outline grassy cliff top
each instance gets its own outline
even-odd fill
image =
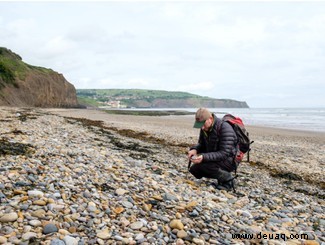
[[[77,89],[77,95],[80,96],[92,96],[96,95],[100,96],[117,97],[127,97],[152,98],[167,98],[165,99],[171,98],[175,99],[196,98],[207,98],[209,97],[204,97],[186,92],[171,91],[157,90],[135,89]]]
[[[21,57],[10,50],[6,48],[2,47],[0,47],[0,78],[4,84],[15,84],[16,79],[24,80],[25,77],[27,73],[28,72],[32,70],[36,70],[39,72],[45,73],[47,74],[53,72],[53,70],[41,67],[33,66],[23,62]]]
[[[91,106],[125,107],[144,108],[183,108],[206,107],[226,107],[230,108],[243,107],[247,108],[249,106],[244,102],[228,99],[218,99],[205,96],[202,96],[186,92],[157,90],[137,89],[77,89],[78,100],[83,104]]]

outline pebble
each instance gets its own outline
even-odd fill
[[[197,238],[193,238],[193,240],[192,240],[194,244],[203,245],[206,243],[202,240]]]
[[[63,240],[59,239],[55,238],[57,239],[53,239],[50,244],[51,245],[65,245],[65,242]]]
[[[132,203],[127,201],[123,201],[122,204],[125,208],[129,208],[129,209],[133,207],[133,204]]]
[[[58,232],[58,229],[56,225],[52,223],[48,223],[50,224],[46,224],[43,229],[43,234],[49,234],[51,233]]]
[[[3,214],[0,218],[0,222],[4,223],[16,221],[18,218],[18,214],[15,212],[11,212],[9,213]]]
[[[232,234],[238,233],[281,232],[286,235],[295,234],[312,234],[310,241],[300,240],[305,244],[324,244],[324,201],[317,196],[323,195],[322,189],[300,182],[287,184],[283,179],[274,178],[266,171],[243,162],[239,169],[237,193],[219,191],[210,186],[208,179],[196,180],[190,175],[186,175],[186,157],[183,152],[177,153],[177,147],[170,148],[117,134],[114,130],[99,128],[93,125],[83,126],[84,121],[78,121],[45,113],[41,110],[31,109],[26,110],[33,118],[22,122],[14,116],[18,111],[21,115],[27,112],[23,109],[5,108],[0,107],[1,133],[2,139],[21,144],[21,148],[27,145],[31,145],[31,152],[27,154],[12,154],[0,155],[0,172],[0,244],[27,244],[30,239],[37,238],[41,243],[55,245],[108,244],[222,244],[248,244],[250,241],[239,241],[232,238]],[[280,244],[284,242],[272,240],[264,242],[270,244]],[[181,142],[183,136],[168,139]],[[317,195],[306,195],[307,190]],[[319,155],[319,161],[323,161],[324,155]],[[303,189],[304,193],[295,191],[298,188]],[[253,157],[257,157],[260,152],[254,152]],[[163,133],[159,139],[166,139]]]
[[[7,243],[7,238],[3,236],[0,236],[0,244],[4,244]]]
[[[119,196],[124,195],[127,191],[123,189],[119,188],[118,188],[115,193]]]
[[[38,227],[42,225],[41,221],[39,220],[31,220],[28,222],[31,226],[36,227]]]
[[[179,230],[183,230],[184,228],[184,226],[182,222],[180,221],[182,220],[175,219],[171,221],[169,225],[170,225],[171,228],[174,228]]]
[[[29,241],[30,239],[38,237],[36,236],[38,235],[34,232],[26,232],[26,233],[22,235],[22,239],[25,241]]]
[[[187,237],[187,232],[183,230],[179,230],[177,233],[177,237],[179,238],[183,238],[182,239],[186,237]]]
[[[143,227],[143,223],[140,221],[135,222],[130,224],[130,228],[134,230],[138,230],[142,228]]]
[[[39,198],[44,196],[44,193],[42,191],[36,190],[30,190],[32,191],[28,191],[28,196],[31,197],[39,197]]]
[[[65,244],[66,245],[78,245],[78,239],[75,238],[71,236],[67,235],[63,238],[63,240]]]
[[[101,239],[105,240],[109,239],[112,235],[110,231],[108,229],[104,229],[106,230],[100,231],[101,232],[97,233],[97,237]]]

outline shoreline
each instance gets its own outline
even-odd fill
[[[187,118],[191,121],[194,116],[195,112],[184,111],[180,111],[171,109],[157,110],[153,109],[147,110],[117,110],[119,109],[113,110],[101,109],[93,108],[95,109],[90,108],[86,109],[72,108],[41,108],[58,114],[62,113],[62,115],[66,115],[70,110],[72,113],[76,113],[84,111],[94,112],[102,112],[110,115],[123,116],[158,117],[158,118],[171,117],[175,116],[176,117],[183,118],[181,117]],[[272,131],[276,134],[275,130],[283,133],[296,134],[300,134],[307,136],[307,134],[315,135],[316,136],[320,135],[321,137],[325,137],[325,131],[309,130],[297,128],[289,128],[264,125],[256,124],[258,125],[246,124],[244,125],[248,128],[255,128],[259,131],[261,130]],[[83,114],[85,113],[80,113]]]
[[[177,108],[173,110],[173,108],[160,108],[140,109],[134,108],[136,109],[117,109],[109,110],[101,108],[97,109],[105,111],[108,113],[130,115],[149,115],[153,116],[158,115],[156,116],[177,115],[187,115],[191,116],[195,114],[194,108],[189,108],[189,110],[185,110],[188,108]],[[325,124],[323,128],[318,128],[320,127],[315,128],[310,124],[308,127],[300,125],[293,122],[292,121],[293,125],[272,125],[268,123],[267,124],[260,122],[256,122],[253,124],[249,124],[244,121],[245,125],[250,126],[264,127],[269,128],[273,128],[289,130],[303,131],[310,132],[318,132],[325,133]],[[253,115],[248,114],[242,117],[251,120],[255,121],[255,117],[253,111]],[[227,112],[221,112],[215,111],[216,115],[220,117]],[[236,115],[236,108],[231,108],[231,110],[234,109],[233,115]],[[246,112],[238,111],[239,115]],[[214,112],[217,108],[213,108]],[[218,108],[221,109],[228,109],[226,108]],[[285,109],[290,109],[288,108],[282,108]],[[269,115],[264,115],[267,116]]]
[[[181,115],[175,115],[174,113],[167,115],[165,113],[162,115],[147,115],[121,114],[115,114],[107,113],[106,110],[94,109],[72,109],[50,108],[42,108],[42,109],[51,113],[57,114],[62,116],[83,117],[90,119],[99,120],[104,118],[103,115],[107,115],[107,118],[112,119],[112,122],[115,123],[120,120],[123,121],[124,116],[126,118],[131,117],[132,119],[136,119],[143,118],[149,121],[155,121],[160,119],[167,122],[171,120],[176,119],[185,123],[185,127],[191,128],[193,123],[193,119],[195,112],[188,115],[179,114]],[[246,124],[248,131],[256,131],[257,133],[274,134],[281,134],[293,136],[310,136],[318,138],[325,138],[325,132],[321,131],[308,130],[300,129],[289,129],[285,128],[275,127],[260,125],[252,125]],[[113,119],[117,117],[117,120]]]

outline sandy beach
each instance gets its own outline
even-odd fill
[[[217,191],[208,179],[196,180],[187,171],[186,153],[189,146],[197,142],[198,130],[192,128],[193,116],[146,116],[112,115],[99,110],[67,109],[15,108],[0,107],[1,138],[0,155],[0,244],[49,244],[53,245],[96,244],[300,244],[321,244],[325,243],[324,156],[325,133],[307,132],[248,126],[253,143],[249,162],[241,162],[236,183],[236,192]]]

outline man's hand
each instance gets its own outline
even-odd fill
[[[201,163],[203,160],[203,156],[201,155],[194,155],[191,159],[192,163],[197,164]]]
[[[197,155],[197,150],[195,149],[193,149],[189,151],[188,154],[188,158],[190,161],[192,157]]]
[[[192,163],[197,164],[201,163],[203,159],[203,156],[201,155],[197,155],[197,150],[193,149],[194,150],[190,150],[188,153],[188,158]]]

